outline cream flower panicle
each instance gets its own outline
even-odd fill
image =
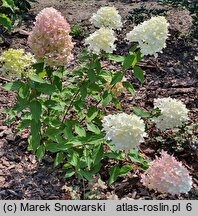
[[[61,14],[61,13],[51,7],[44,9],[37,15],[35,25],[28,39],[28,43],[35,55],[39,60],[44,61],[47,65],[52,66],[62,66],[66,64],[71,61],[73,57],[71,53],[73,46],[72,40],[70,35],[70,26]]]
[[[126,153],[131,149],[138,146],[141,142],[144,142],[144,137],[146,136],[145,129],[145,125],[143,120],[139,117],[133,114],[129,115],[125,113],[120,113],[118,114],[105,116],[103,120],[102,121],[103,130],[106,134],[105,139],[115,145],[115,150],[124,150]]]
[[[120,29],[122,26],[121,17],[115,7],[112,7],[108,6],[106,7],[102,7],[98,10],[96,14],[93,14],[93,15],[90,20],[91,22],[94,26],[99,28],[103,27],[113,29]]]
[[[10,48],[2,53],[0,57],[0,61],[2,64],[2,72],[9,77],[20,77],[21,75],[21,74],[26,77],[33,73],[34,71],[35,70],[31,67],[32,65],[32,64],[36,63],[36,60],[32,54],[28,52],[26,54],[24,49],[14,49]]]
[[[158,52],[162,53],[162,49],[166,47],[166,40],[168,37],[168,27],[169,25],[166,20],[165,17],[159,16],[155,17],[152,17],[149,21],[145,21],[141,24],[137,26],[130,32],[126,35],[126,38],[131,42],[138,42],[141,50],[142,56],[149,55],[153,55],[157,58]]]
[[[114,51],[116,47],[114,43],[116,39],[116,38],[114,35],[114,31],[110,29],[104,28],[103,27],[93,33],[87,38],[85,40],[85,45],[89,45],[88,49],[92,51],[92,52],[96,54],[100,54],[101,51],[105,51],[107,53],[111,53]]]
[[[149,189],[153,189],[159,192],[164,193],[169,193],[173,195],[182,193],[186,193],[191,190],[192,184],[192,178],[189,174],[188,170],[184,167],[182,166],[181,162],[179,162],[172,156],[168,154],[164,151],[161,152],[161,156],[160,158],[156,157],[156,159],[150,163],[150,167],[146,170],[144,174],[141,175],[141,182],[142,182],[144,186],[148,187]]]
[[[155,99],[154,102],[154,108],[159,108],[161,112],[161,115],[158,117],[152,119],[155,123],[157,128],[158,128],[163,131],[167,129],[172,129],[177,127],[181,127],[188,119],[188,110],[183,102],[176,100],[178,99],[173,99],[169,97],[167,98],[163,98]]]

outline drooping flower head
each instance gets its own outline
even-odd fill
[[[44,61],[47,65],[52,66],[63,66],[73,58],[71,53],[73,46],[72,40],[70,34],[69,36],[70,30],[70,26],[61,14],[61,13],[51,7],[44,9],[37,15],[35,25],[31,34],[28,39],[28,43],[35,55],[39,60]]]
[[[162,49],[166,47],[166,40],[168,37],[168,27],[169,25],[166,20],[165,17],[159,16],[155,17],[153,17],[149,20],[142,23],[137,26],[130,32],[126,35],[126,38],[131,42],[138,42],[141,50],[142,56],[149,55],[154,55],[156,58],[158,52],[162,53]]]
[[[150,167],[146,170],[144,174],[141,175],[141,182],[142,182],[144,186],[148,187],[149,189],[153,189],[159,192],[165,193],[169,193],[173,195],[175,194],[186,193],[191,189],[192,185],[192,179],[187,169],[179,162],[172,156],[168,154],[164,151],[161,152],[161,156],[160,158],[156,157],[156,159],[150,163]]]
[[[163,98],[155,99],[154,102],[154,108],[159,108],[161,112],[161,114],[159,117],[153,118],[153,120],[156,124],[156,127],[163,131],[167,129],[171,129],[182,126],[188,119],[188,111],[189,111],[186,107],[186,106],[183,102],[176,100],[178,99],[173,99],[169,97],[167,98]]]
[[[142,119],[139,117],[133,114],[129,115],[125,113],[120,113],[118,114],[105,116],[103,120],[102,121],[103,130],[106,134],[105,139],[109,141],[111,141],[111,143],[115,145],[115,150],[123,150],[127,152],[131,149],[138,146],[140,143],[144,141],[144,137],[146,136],[145,129],[145,125]]]
[[[114,43],[116,39],[116,38],[114,35],[114,31],[110,29],[104,28],[103,27],[93,33],[87,38],[85,40],[85,45],[89,45],[88,49],[92,51],[92,52],[96,54],[100,54],[101,51],[104,51],[108,53],[112,53],[115,48],[116,47]]]
[[[22,76],[27,76],[31,74],[34,71],[32,67],[31,68],[32,64],[36,63],[36,60],[32,54],[28,52],[26,54],[24,50],[25,49],[14,49],[10,48],[2,53],[0,57],[0,63],[2,63],[2,67],[1,69],[4,74],[9,77],[20,77],[22,73],[24,75]]]
[[[113,29],[120,29],[122,26],[121,17],[115,7],[112,7],[108,6],[106,7],[102,7],[98,10],[96,14],[93,14],[93,15],[90,20],[91,22],[94,26],[99,28],[103,27]]]

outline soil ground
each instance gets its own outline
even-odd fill
[[[147,8],[166,8],[168,11],[168,18],[170,25],[170,31],[171,35],[167,41],[167,47],[161,55],[156,59],[152,57],[147,57],[141,62],[141,66],[144,70],[145,74],[145,81],[142,87],[135,83],[137,94],[135,100],[126,95],[122,100],[127,111],[133,105],[148,109],[152,107],[154,98],[168,96],[182,100],[190,111],[190,118],[189,125],[197,123],[198,117],[198,91],[197,86],[198,76],[197,63],[194,59],[198,52],[197,40],[195,38],[188,36],[192,22],[189,12],[185,10],[175,9],[168,6],[159,5],[156,1],[145,1],[119,0],[115,1],[99,0],[38,0],[39,4],[34,4],[30,12],[25,18],[23,25],[15,29],[12,33],[4,35],[4,42],[1,44],[0,51],[9,48],[24,48],[28,51],[27,40],[27,31],[31,31],[35,16],[39,11],[46,7],[53,7],[60,11],[71,24],[79,24],[83,29],[84,34],[75,40],[74,56],[78,56],[79,52],[83,47],[83,39],[95,30],[89,21],[92,14],[98,10],[101,6],[114,5],[119,11],[123,18],[124,26],[122,31],[118,32],[117,51],[118,54],[123,54],[128,51],[129,45],[123,40],[127,32],[131,30],[135,24],[126,19],[130,10],[144,6]],[[47,155],[41,164],[38,162],[33,154],[27,151],[27,140],[28,132],[26,131],[20,136],[15,136],[14,131],[17,122],[9,125],[3,125],[4,114],[0,114],[0,199],[72,199],[71,194],[65,191],[68,186],[72,186],[79,193],[81,198],[84,198],[82,192],[82,183],[78,183],[75,179],[67,180],[63,179],[64,173],[60,167],[54,169],[52,156]],[[115,197],[108,195],[113,192],[120,198],[142,199],[198,199],[198,144],[197,140],[198,128],[193,126],[194,133],[193,137],[183,149],[175,154],[175,155],[188,169],[193,177],[193,188],[187,195],[173,196],[158,193],[148,190],[139,183],[138,167],[132,171],[130,175],[125,178],[120,178],[118,182],[112,186],[100,191],[100,198],[106,199]],[[158,141],[153,140],[153,142],[145,143],[140,146],[141,152],[144,157],[148,159],[154,159],[156,150],[158,150]],[[15,101],[15,94],[0,89],[0,111],[13,105]],[[162,134],[164,141],[163,148],[166,150],[170,140],[166,139],[167,134]],[[106,178],[107,172],[105,168],[101,174],[102,179]],[[107,65],[112,70],[116,69],[116,65]],[[71,67],[78,66],[78,61],[72,63]],[[0,76],[0,82],[5,83],[6,79]],[[155,131],[151,132],[155,135]]]

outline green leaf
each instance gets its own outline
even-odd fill
[[[13,0],[1,0],[3,4],[1,5],[4,7],[9,8],[13,13],[16,7]]]
[[[121,167],[118,173],[118,176],[125,176],[127,173],[133,169],[133,167],[129,165],[125,165]]]
[[[108,91],[105,91],[102,97],[102,106],[105,107],[110,103],[113,97],[112,96]]]
[[[53,85],[45,83],[43,83],[39,84],[36,88],[39,92],[49,95],[51,95],[56,92],[57,92],[57,88]]]
[[[9,17],[8,17],[4,14],[0,13],[0,25],[1,25],[10,31],[11,31],[12,27],[12,23]]]
[[[33,69],[35,69],[37,74],[42,73],[44,68],[44,63],[37,63],[32,65]]]
[[[134,76],[139,80],[142,85],[144,81],[144,73],[142,69],[140,67],[136,66],[134,68]]]
[[[23,99],[24,99],[28,102],[30,94],[30,88],[28,84],[23,84],[18,91],[18,96]]]
[[[62,133],[63,131],[63,129],[61,128],[50,127],[45,131],[44,136],[46,136],[53,139],[54,137]]]
[[[37,122],[39,121],[42,113],[42,107],[40,102],[36,100],[34,100],[30,102],[30,110],[32,115],[32,119],[33,119]]]
[[[116,55],[108,54],[108,56],[107,56],[109,60],[111,60],[117,62],[123,62],[124,61],[124,57],[120,55]]]
[[[73,169],[69,169],[65,175],[64,178],[69,178],[75,174],[75,171]]]
[[[118,173],[120,168],[119,168],[118,164],[115,164],[110,170],[110,174],[109,172],[110,176],[108,180],[108,184],[110,185],[114,183],[117,179],[118,177]]]
[[[18,91],[21,87],[23,84],[23,83],[19,81],[17,81],[13,82],[7,83],[1,86],[0,87],[8,91],[12,90],[10,91],[16,91],[14,90]]]
[[[40,145],[40,144],[41,139],[40,134],[37,134],[33,135],[32,133],[32,138],[31,142],[33,143],[31,143],[33,151],[36,152],[36,151]]]
[[[45,154],[45,147],[43,146],[39,146],[37,150],[36,151],[36,155],[39,161],[41,161],[43,158]]]
[[[91,70],[88,70],[87,74],[89,79],[91,83],[95,83],[93,82],[97,81],[97,78],[94,70],[93,69],[89,69]]]
[[[104,155],[104,152],[103,145],[99,145],[94,152],[93,156],[94,155],[93,159],[94,157],[93,162],[94,166],[96,166],[99,162],[100,164],[100,162]]]
[[[31,120],[29,119],[25,119],[23,120],[19,123],[18,128],[22,130],[23,129],[30,126],[31,124]]]
[[[148,112],[145,112],[140,109],[136,107],[132,107],[134,114],[136,114],[138,116],[145,118],[151,118],[152,116],[152,114]]]
[[[80,175],[89,181],[91,181],[93,178],[91,173],[89,172],[91,171],[88,171],[80,169],[79,172]]]
[[[143,159],[138,150],[134,148],[133,150],[132,148],[128,154],[128,156],[132,162],[138,163],[140,164],[142,169],[145,170],[149,167],[149,161],[148,161],[144,159]]]
[[[75,132],[81,137],[86,137],[86,132],[83,127],[79,125],[75,125]]]
[[[87,129],[92,132],[96,134],[100,134],[101,133],[99,128],[97,126],[90,122],[91,123],[87,123]]]
[[[56,155],[55,162],[54,160],[54,165],[55,167],[59,165],[65,158],[65,154],[62,152],[58,152]]]
[[[46,83],[46,81],[41,78],[37,75],[35,74],[33,74],[28,77],[33,81],[40,83]]]
[[[40,122],[35,122],[37,121],[33,120],[31,122],[31,133],[32,135],[36,135],[40,133],[40,130],[41,126]]]
[[[125,82],[123,82],[123,86],[131,93],[132,97],[135,97],[135,90],[132,84],[127,81]]]
[[[88,112],[86,116],[86,120],[90,122],[98,115],[98,111],[97,107],[93,106],[88,110]]]
[[[53,84],[57,87],[59,91],[62,91],[62,81],[58,76],[54,76]]]
[[[122,68],[124,69],[122,70],[126,70],[130,68],[131,67],[135,57],[134,55],[128,54],[125,58],[123,64]]]
[[[123,110],[122,107],[121,103],[117,100],[119,99],[113,98],[112,101],[116,106],[117,109],[122,110]]]
[[[113,77],[111,82],[110,85],[113,85],[119,82],[123,79],[123,73],[119,72],[117,72]]]
[[[134,45],[134,46],[130,48],[129,52],[131,53],[129,54],[133,54],[134,53],[138,46],[136,45]]]

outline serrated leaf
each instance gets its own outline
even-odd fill
[[[91,123],[87,123],[87,129],[92,132],[96,134],[100,134],[101,133],[99,128],[97,126],[90,122]]]
[[[110,85],[113,85],[119,82],[123,79],[123,73],[119,72],[117,72],[113,77],[111,82]]]
[[[119,168],[118,164],[115,164],[110,170],[109,175],[110,173],[110,176],[108,180],[108,184],[110,185],[114,183],[117,179],[118,177],[118,173],[120,168]]]
[[[140,67],[136,66],[135,66],[133,70],[134,70],[134,76],[139,80],[141,84],[144,82],[144,73],[142,69]]]
[[[134,114],[136,114],[138,116],[145,118],[151,118],[152,116],[152,114],[148,112],[145,112],[140,109],[136,107],[132,107]]]
[[[80,169],[79,172],[80,175],[85,178],[89,181],[91,181],[93,178],[91,173],[89,172],[91,171],[88,171]]]
[[[118,173],[118,176],[125,176],[127,173],[133,169],[133,167],[129,165],[125,165],[121,167]]]
[[[32,115],[32,119],[33,119],[37,122],[39,121],[42,113],[42,107],[40,102],[35,100],[34,100],[30,102],[30,110]]]
[[[87,115],[86,116],[87,121],[91,122],[89,121],[91,121],[98,115],[98,111],[97,107],[93,107],[95,106],[91,107],[88,111]]]
[[[8,91],[13,90],[11,91],[16,91],[14,90],[18,91],[21,87],[23,84],[23,83],[19,81],[17,81],[13,82],[7,83],[1,86],[0,87]]]
[[[49,95],[51,95],[56,92],[57,92],[57,88],[53,85],[45,83],[40,83],[36,88],[39,92]]]
[[[106,57],[108,57],[108,59],[116,62],[123,62],[124,61],[124,57],[119,55],[114,55],[110,54]]]
[[[75,174],[75,171],[73,169],[69,169],[66,173],[64,177],[65,178],[69,178]]]
[[[35,74],[33,74],[28,77],[33,81],[40,83],[46,83],[46,81],[41,78],[37,75]]]
[[[10,31],[11,31],[12,27],[12,23],[9,17],[8,17],[4,14],[0,13],[0,25],[2,25],[2,26]]]
[[[81,137],[86,137],[86,132],[83,127],[79,125],[75,125],[75,132]]]
[[[135,95],[135,90],[132,84],[127,81],[125,82],[123,82],[123,85],[131,94],[133,98]]]
[[[54,165],[55,167],[59,165],[64,159],[65,158],[65,154],[62,152],[58,152],[56,155],[55,162],[54,160]]]
[[[13,13],[16,7],[13,0],[1,0],[3,4],[1,5],[4,7],[9,8]]]
[[[39,146],[37,150],[36,151],[36,155],[39,161],[41,161],[43,158],[45,154],[45,147],[43,146]]]
[[[105,91],[102,97],[102,106],[105,107],[110,103],[113,97],[112,96],[108,91]]]
[[[135,57],[135,55],[128,54],[125,58],[123,64],[122,68],[124,69],[122,70],[126,70],[130,68],[131,67]]]

